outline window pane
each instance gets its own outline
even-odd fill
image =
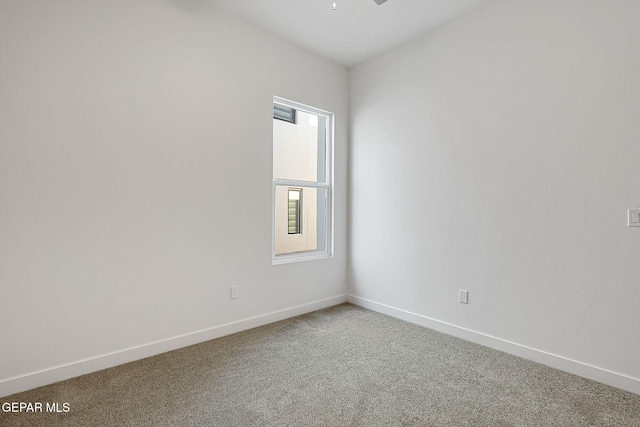
[[[277,119],[273,119],[273,178],[317,182],[324,182],[326,178],[326,118],[302,111],[297,111],[297,123],[291,123]]]
[[[277,185],[275,192],[275,243],[276,255],[317,251],[326,251],[326,189],[305,187],[296,189],[283,185]],[[298,228],[297,233],[291,233],[292,229],[296,224]],[[292,193],[297,193],[298,200],[292,197]],[[297,218],[294,216],[297,209]],[[291,210],[293,205],[295,209]]]

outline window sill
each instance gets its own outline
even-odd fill
[[[316,260],[323,259],[333,258],[333,255],[325,252],[320,253],[316,252],[305,254],[292,254],[280,255],[272,258],[272,265],[276,265],[294,263],[299,262]]]

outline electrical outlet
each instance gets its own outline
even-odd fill
[[[640,227],[640,209],[629,209],[628,212],[628,226],[631,227]]]
[[[233,299],[237,299],[238,297],[238,286],[231,286],[230,289],[230,298]]]
[[[464,304],[468,304],[468,292],[469,291],[460,289],[459,292],[459,302]]]

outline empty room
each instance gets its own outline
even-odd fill
[[[0,0],[0,426],[640,426],[640,1],[627,0]]]

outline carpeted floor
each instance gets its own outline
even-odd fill
[[[640,396],[613,388],[348,304],[309,314],[8,397],[0,398],[0,402],[69,402],[70,411],[66,413],[0,413],[0,426],[387,426],[640,426]]]

